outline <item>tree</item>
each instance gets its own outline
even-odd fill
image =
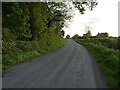
[[[66,39],[69,39],[70,37],[70,35],[66,35]]]
[[[93,35],[91,35],[91,31],[89,29],[86,34],[83,34],[83,38],[89,38]]]
[[[3,12],[2,10],[3,14],[2,12],[3,20],[3,28],[9,28],[10,31],[16,36],[18,40],[25,40],[31,38],[32,35],[31,34],[30,28],[29,30],[30,24],[28,23],[29,21],[29,14],[30,14],[28,9],[26,3],[22,3],[12,2],[14,3],[7,2],[6,4],[6,2],[2,4],[3,6]]]
[[[76,34],[71,38],[74,39],[79,39],[80,36],[77,34]]]
[[[62,11],[66,9],[63,8],[66,7],[63,3],[47,2],[49,3],[43,2],[39,3],[33,2],[35,3],[28,3],[30,14],[31,12],[30,17],[31,30],[32,34],[32,40],[37,40],[42,39],[46,37],[50,38],[49,37],[52,35],[50,34],[57,33],[55,34],[63,37],[63,33],[64,35],[63,31],[60,31],[62,28],[64,24],[65,18],[67,19],[66,14]],[[60,9],[61,8],[63,9]]]
[[[63,37],[65,32],[62,29],[64,25],[65,20],[69,20],[71,17],[71,15],[70,14],[66,14],[68,13],[70,9],[68,9],[67,5],[63,2],[55,3],[57,2],[24,2],[20,3],[16,2],[9,3],[4,2],[6,3],[3,3],[3,28],[7,28],[16,36],[18,40],[40,40],[45,38],[49,38],[48,39],[53,36],[56,35]],[[82,13],[85,9],[84,5],[88,6],[92,3],[88,3],[82,2],[78,3],[74,2],[73,3]]]
[[[64,30],[61,30],[61,37],[64,37],[65,33]]]
[[[97,0],[87,0],[85,1],[77,2],[73,2],[74,5],[77,9],[78,7],[79,12],[82,14],[84,14],[86,10],[86,8],[90,8],[88,9],[93,10],[94,6],[95,8],[97,4],[98,6],[98,2],[95,1]]]
[[[95,36],[98,38],[108,38],[109,36],[109,34],[107,32],[103,33],[101,33],[97,32],[99,33]]]
[[[47,27],[46,23],[47,19],[51,16],[50,13],[50,12],[46,3],[42,2],[41,3],[35,2],[30,3],[32,2],[28,3],[27,3],[30,13],[30,21],[31,27],[30,27],[32,35],[32,40],[37,40],[41,39],[45,37],[44,34],[45,36],[45,31],[48,30]]]

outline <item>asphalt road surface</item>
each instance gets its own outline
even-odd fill
[[[70,40],[62,47],[51,53],[47,54],[43,56],[33,60],[27,63],[13,67],[6,71],[3,75],[3,88],[107,88],[107,86],[106,82],[99,69],[97,64],[92,56],[87,50],[85,47],[77,43],[72,40]]]

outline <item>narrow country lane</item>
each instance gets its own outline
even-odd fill
[[[97,64],[92,56],[87,50],[85,47],[79,44],[72,40],[70,40],[67,44],[53,52],[33,60],[27,63],[22,64],[11,68],[4,73],[3,76],[3,88],[107,88],[106,82],[105,81],[99,69]]]

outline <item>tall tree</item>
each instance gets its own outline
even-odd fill
[[[31,12],[30,16],[31,30],[32,34],[32,38],[33,40],[37,40],[41,39],[45,37],[48,37],[50,34],[51,33],[53,32],[60,35],[60,31],[63,26],[64,22],[64,20],[66,17],[65,13],[61,11],[65,10],[63,8],[64,7],[65,7],[63,3],[54,3],[56,2],[52,3],[54,2],[50,3],[52,2],[48,3],[44,2],[38,3],[34,2],[36,3],[28,3],[30,14]],[[59,9],[61,8],[61,6],[63,10]]]
[[[11,2],[13,3],[3,3],[3,27],[5,27],[9,28],[12,33],[16,36],[18,40],[26,40],[32,38],[32,40],[40,40],[46,38],[46,37],[49,38],[54,34],[54,35],[58,35],[62,37],[63,37],[64,34],[62,28],[66,19],[70,19],[72,17],[66,13],[70,11],[69,10],[65,3],[61,2],[58,3],[54,2],[31,2],[27,3],[21,2],[23,3],[13,2],[15,3]],[[84,3],[87,7],[89,4],[90,3],[83,2],[77,3],[79,2],[74,2],[75,7],[76,7],[82,12],[86,9],[83,6]]]
[[[93,35],[91,35],[91,31],[89,29],[86,34],[83,34],[83,38],[89,38]]]

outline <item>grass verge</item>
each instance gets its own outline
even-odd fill
[[[76,41],[79,43],[85,46],[93,55],[96,59],[98,64],[99,64],[99,66],[101,70],[101,71],[105,77],[107,81],[109,87],[113,88],[117,88],[119,87],[120,89],[120,84],[119,86],[120,82],[119,84],[120,80],[119,77],[120,77],[119,73],[120,69],[120,62],[118,54],[120,52],[117,50],[111,49],[106,47],[102,45],[98,45],[93,43],[87,43]]]
[[[29,45],[25,46],[25,45],[22,47],[19,43],[20,48],[21,48],[23,49],[19,49],[21,50],[17,49],[15,51],[25,50],[23,51],[25,52],[21,51],[21,53],[18,52],[18,53],[16,56],[14,51],[13,53],[12,51],[11,56],[8,57],[9,54],[10,56],[10,52],[7,53],[8,48],[5,52],[5,48],[4,51],[4,52],[8,54],[3,55],[6,57],[2,60],[2,70],[4,71],[11,67],[21,63],[27,62],[33,59],[46,54],[51,52],[57,49],[58,48],[62,47],[68,40],[61,40],[57,42],[56,42],[53,44],[49,45],[45,43],[44,45],[40,45],[36,46],[37,47],[31,46],[33,47],[33,51],[32,48],[30,52],[29,48],[30,49],[30,47],[27,46]],[[27,49],[25,48],[27,47]],[[15,56],[12,56],[13,55]]]

